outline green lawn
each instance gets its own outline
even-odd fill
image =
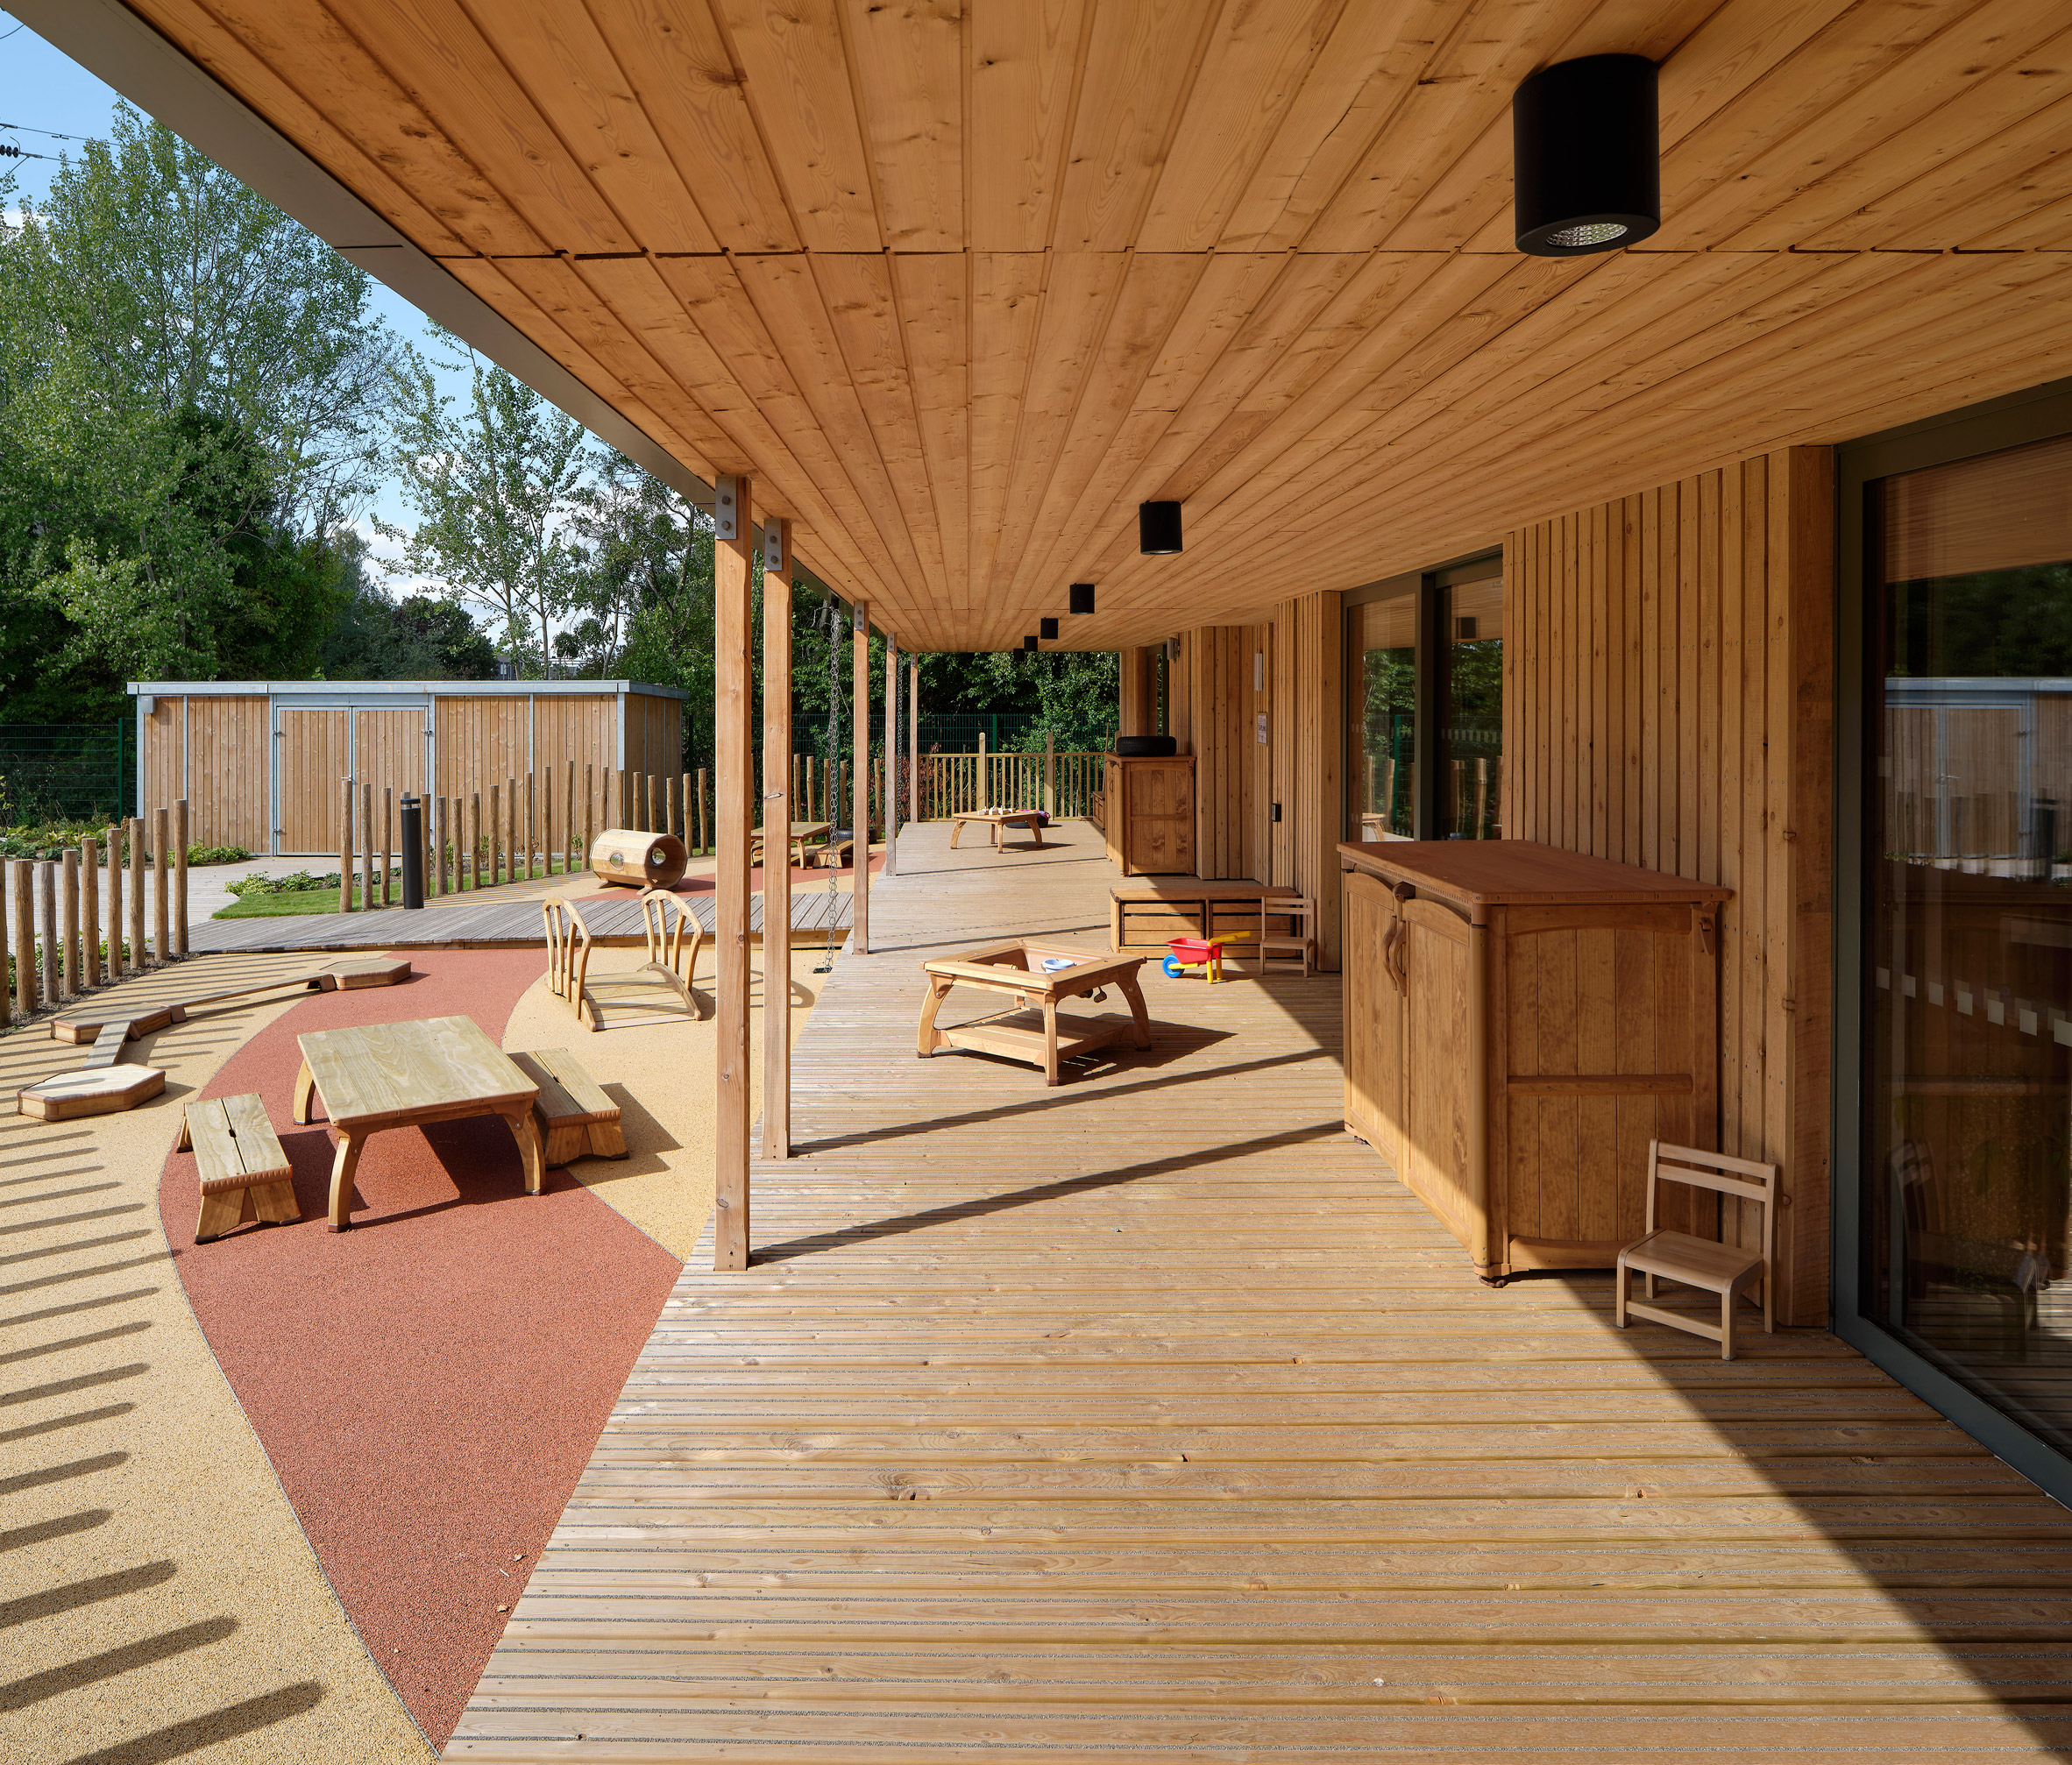
[[[338,888],[334,884],[321,888],[278,893],[247,894],[212,914],[213,918],[223,919],[337,912],[338,906]],[[400,877],[391,875],[391,905],[400,905],[401,896]],[[352,897],[355,910],[360,906],[361,893],[356,879]],[[476,885],[471,878],[463,878],[461,892],[472,892]],[[514,877],[500,872],[499,882],[527,880],[522,875]],[[557,868],[553,873],[557,877],[565,873]],[[379,882],[375,891],[379,909]],[[437,897],[428,895],[428,901]]]

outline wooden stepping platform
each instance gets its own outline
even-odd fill
[[[164,1092],[166,1075],[162,1069],[136,1065],[113,1064],[53,1076],[23,1088],[18,1095],[18,1113],[37,1119],[57,1121],[125,1111]]]
[[[112,1063],[123,1043],[188,1020],[190,1013],[235,1000],[248,1000],[269,992],[349,990],[395,984],[409,977],[411,966],[408,959],[367,959],[331,962],[303,973],[220,990],[175,1002],[163,1002],[134,1016],[118,1018],[95,1006],[55,1018],[51,1024],[52,1038],[60,1042],[95,1045],[89,1068]],[[119,1031],[111,1044],[108,1037]]]

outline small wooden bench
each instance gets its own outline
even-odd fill
[[[510,1058],[540,1088],[532,1110],[543,1138],[545,1165],[565,1166],[574,1159],[587,1156],[620,1159],[629,1155],[621,1125],[621,1110],[565,1049],[550,1049],[513,1054]]]
[[[290,1166],[258,1095],[249,1094],[186,1104],[179,1145],[182,1151],[191,1146],[197,1163],[201,1202],[195,1242],[206,1244],[247,1221],[266,1224],[298,1222],[302,1216],[294,1197]]]
[[[1207,880],[1189,875],[1160,875],[1125,881],[1111,887],[1111,946],[1116,951],[1167,943],[1174,935],[1195,935],[1209,939],[1218,936],[1218,917],[1242,917],[1257,928],[1263,908],[1269,916],[1283,911],[1268,904],[1282,897],[1296,898],[1292,889],[1246,880]],[[1148,924],[1150,937],[1131,937],[1131,930],[1146,931]]]

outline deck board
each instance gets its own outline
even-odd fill
[[[1487,1290],[1424,1209],[1341,1129],[1336,978],[1147,982],[1157,1038],[1048,1092],[1032,1069],[963,1053],[912,1057],[923,953],[1030,931],[1104,944],[1109,875],[1089,829],[1068,823],[1044,854],[948,853],[935,829],[912,833],[872,908],[880,954],[841,956],[796,1053],[798,1159],[754,1169],[754,1266],[709,1273],[709,1241],[678,1284],[445,1756],[501,1765],[553,1761],[1324,1761],[1512,1755],[1976,1760],[2059,1756],[2072,1741],[2072,1517],[1828,1334],[1784,1331],[1728,1365],[1702,1341],[1649,1326],[1615,1332],[1603,1276],[1539,1277]]]

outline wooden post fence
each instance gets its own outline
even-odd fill
[[[81,842],[81,872],[83,894],[81,912],[84,940],[84,978],[87,988],[97,988],[102,982],[103,965],[99,918],[100,866],[101,855],[97,841],[89,837]]]
[[[173,805],[173,915],[174,953],[183,956],[188,953],[188,853],[189,839],[189,820],[187,799],[180,798]]]
[[[524,870],[526,880],[532,880],[535,875],[536,850],[539,829],[538,822],[539,808],[536,784],[536,770],[529,769],[525,783],[524,805],[524,829],[525,841]]]
[[[587,863],[598,832],[595,822],[596,789],[596,768],[593,762],[586,762],[585,769],[585,792],[583,833],[583,859]]]
[[[124,850],[123,831],[119,823],[107,827],[109,890],[107,930],[109,976],[111,981],[120,979],[125,972],[123,931],[124,913],[123,875],[122,868]]]
[[[80,945],[80,851],[75,848],[66,848],[61,856],[60,892],[62,973],[62,987],[65,996],[76,998],[82,991],[82,975]]]
[[[154,962],[160,967],[171,960],[170,935],[170,869],[168,848],[170,842],[170,818],[168,810],[161,807],[153,812],[153,851]]]
[[[131,817],[127,822],[130,878],[129,939],[134,971],[142,972],[147,965],[145,938],[145,893],[144,823],[141,817]]]
[[[46,1009],[54,1006],[60,996],[60,957],[57,906],[56,863],[44,860],[36,865],[39,915],[43,927],[39,953],[41,978],[41,999]]]
[[[11,922],[8,914],[8,865],[0,861],[0,982],[4,982],[5,948],[7,942],[7,929]],[[14,1015],[13,989],[10,985],[0,984],[0,1028],[11,1024]]]
[[[11,875],[15,964],[15,1015],[25,1019],[33,1015],[37,1003],[37,971],[34,935],[32,865],[29,861],[17,860],[8,865]]]

